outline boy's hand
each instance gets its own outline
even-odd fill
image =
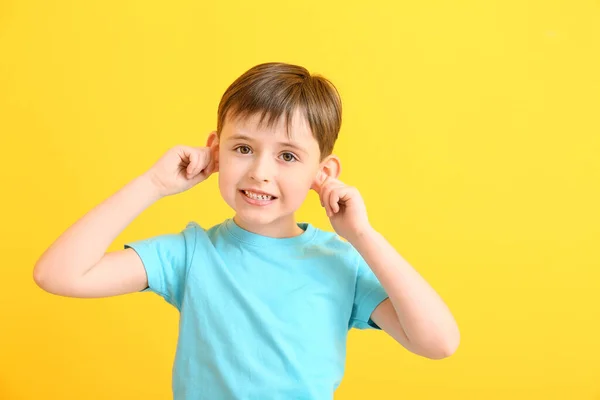
[[[218,161],[214,160],[210,147],[192,147],[180,145],[170,149],[145,173],[150,179],[155,186],[161,196],[167,196],[183,192],[189,189],[208,178],[211,174],[218,171]]]
[[[313,189],[319,194],[321,204],[325,209],[332,225],[337,234],[343,237],[350,242],[364,233],[371,229],[364,202],[358,190],[354,187],[348,186],[337,179],[320,172]]]

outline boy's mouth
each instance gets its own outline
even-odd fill
[[[275,196],[267,194],[263,192],[256,192],[249,190],[240,190],[241,193],[245,196],[253,200],[266,201],[277,199]]]

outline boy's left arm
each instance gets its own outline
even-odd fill
[[[345,185],[337,179],[325,176],[323,182],[316,188],[320,196],[321,204],[326,210],[331,223],[337,234],[349,241],[362,256],[382,285],[389,297],[378,306],[371,315],[371,319],[382,329],[410,351],[428,358],[439,359],[452,355],[458,347],[460,336],[457,325],[450,311],[441,298],[417,271],[409,265],[382,235],[372,228],[368,220],[364,201],[356,188]]]

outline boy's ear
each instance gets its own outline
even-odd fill
[[[329,155],[320,163],[319,168],[312,184],[311,188],[319,193],[321,188],[322,183],[324,182],[327,177],[337,179],[341,172],[341,163],[338,157],[334,155]]]
[[[218,146],[219,142],[219,139],[216,131],[212,131],[208,136],[207,140],[206,147],[209,147]]]
[[[219,138],[217,132],[213,130],[209,135],[207,139],[206,147],[210,149],[213,162],[214,160],[214,165],[213,172],[217,172],[219,164]]]

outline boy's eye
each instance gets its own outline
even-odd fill
[[[296,156],[292,153],[288,152],[286,152],[281,155],[283,160],[286,162],[298,161],[296,160],[298,160]]]
[[[244,145],[240,146],[238,146],[235,150],[242,154],[249,154],[251,151],[249,147]]]

